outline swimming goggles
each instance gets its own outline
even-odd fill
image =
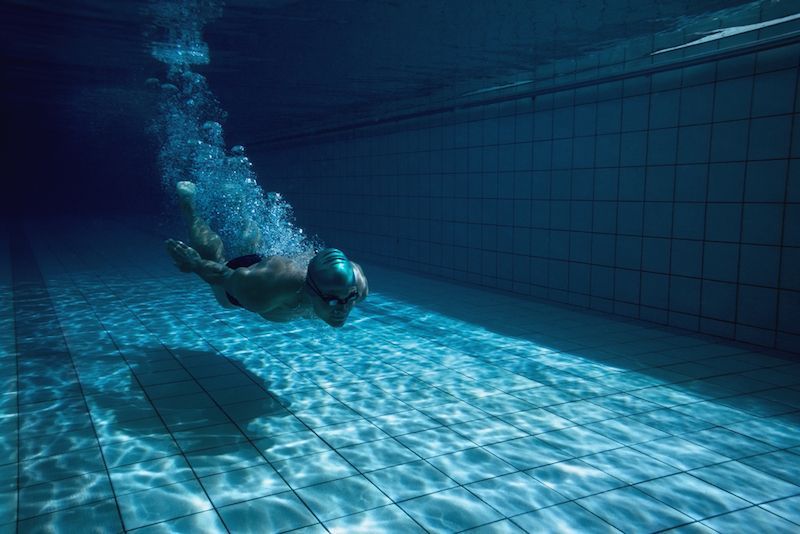
[[[353,290],[348,296],[343,299],[330,295],[323,295],[322,293],[310,277],[306,281],[313,291],[317,295],[330,307],[334,307],[338,304],[345,306],[351,302],[353,302],[358,298],[359,294],[357,289]]]

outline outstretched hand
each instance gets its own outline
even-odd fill
[[[187,244],[177,240],[169,239],[165,241],[166,250],[172,258],[176,266],[183,272],[194,272],[202,259],[197,251]]]

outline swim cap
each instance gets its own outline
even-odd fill
[[[327,281],[342,280],[345,284],[352,285],[356,285],[356,280],[352,265],[345,255],[341,250],[333,248],[327,248],[317,253],[309,263],[306,275],[316,283]]]

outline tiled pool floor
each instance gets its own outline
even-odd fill
[[[0,531],[273,532],[651,532],[678,528],[687,532],[799,532],[800,524],[800,360],[630,321],[473,289],[365,265],[373,292],[344,329],[335,331],[316,321],[272,325],[244,312],[220,309],[200,279],[177,272],[164,253],[158,235],[118,221],[36,223],[3,233],[0,256],[0,384]]]

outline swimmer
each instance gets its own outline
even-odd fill
[[[177,188],[180,207],[189,227],[191,245],[169,238],[165,243],[168,252],[181,272],[193,272],[210,285],[216,299],[225,308],[239,307],[258,314],[267,321],[282,322],[313,315],[335,328],[343,326],[354,305],[366,298],[369,292],[367,280],[360,266],[349,260],[339,249],[329,248],[318,252],[305,268],[282,256],[263,257],[253,254],[224,261],[222,240],[195,212],[195,183],[179,181]]]

